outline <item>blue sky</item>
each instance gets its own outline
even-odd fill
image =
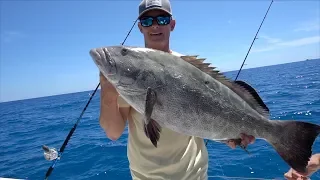
[[[88,52],[91,48],[109,45],[118,45],[122,42],[137,16],[139,0],[77,1],[29,1],[25,2],[17,0],[13,1],[0,1],[1,34],[0,43],[0,102],[74,92],[94,89],[98,82],[98,70],[91,59]],[[258,1],[210,1],[172,0],[172,9],[178,24],[171,36],[171,49],[183,54],[196,54],[205,58],[223,71],[238,70],[245,56],[263,17],[271,1],[264,0]],[[320,1],[312,1],[275,1],[272,6],[255,43],[246,61],[246,68],[270,65],[303,60],[309,58],[320,58],[320,30],[319,26],[320,18]],[[127,45],[143,46],[143,38],[136,25],[126,42]]]

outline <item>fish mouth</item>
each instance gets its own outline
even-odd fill
[[[100,71],[104,74],[108,76],[117,74],[117,68],[116,63],[113,58],[112,58],[110,53],[107,48],[94,48],[96,49],[91,49],[89,53],[90,53],[90,55],[98,67]]]

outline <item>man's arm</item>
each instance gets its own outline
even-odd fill
[[[121,105],[121,107],[119,107],[118,102],[118,98],[119,94],[109,81],[100,73],[101,96],[100,109],[100,125],[104,130],[108,138],[112,140],[117,140],[122,134],[124,130],[128,116],[130,108],[130,106]]]

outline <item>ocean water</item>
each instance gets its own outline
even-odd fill
[[[83,92],[25,100],[0,103],[0,140],[1,144],[0,153],[0,177],[22,178],[29,179],[43,179],[47,170],[52,163],[44,159],[42,148],[43,144],[59,149],[71,128],[76,121],[93,91]],[[245,80],[256,89],[270,110],[272,119],[296,119],[319,124],[320,116],[320,60],[312,60],[258,68],[243,70],[238,79]],[[100,97],[100,91],[98,91],[83,116],[74,134],[69,142],[61,159],[56,165],[54,170],[49,179],[77,180],[90,179],[94,180],[103,179],[131,179],[128,167],[128,161],[126,156],[127,128],[119,140],[113,142],[107,139],[98,122]],[[242,179],[249,178],[284,179],[282,175],[290,169],[269,144],[262,140],[257,140],[254,144],[249,146],[250,155],[238,148],[234,150],[225,145],[210,141],[208,145],[209,157],[209,173],[210,179]],[[320,142],[318,137],[314,145],[314,152],[320,153]],[[225,73],[233,79],[236,75],[237,71]],[[320,179],[320,173],[316,172],[310,179]]]

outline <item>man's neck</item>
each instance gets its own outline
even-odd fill
[[[161,47],[162,46],[152,47],[154,46],[149,46],[146,44],[145,43],[145,47],[148,48],[154,49],[166,52],[171,53],[172,52],[169,47],[169,44],[165,46]]]

